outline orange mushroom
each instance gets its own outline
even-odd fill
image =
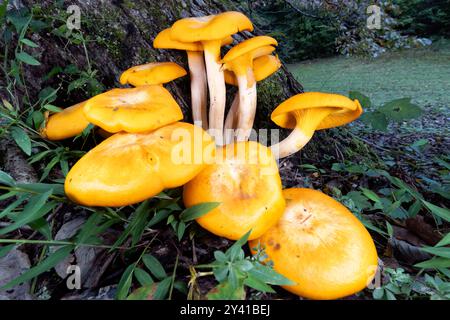
[[[215,234],[235,241],[252,229],[249,239],[257,238],[274,225],[281,215],[285,207],[285,202],[282,195],[282,187],[277,165],[269,149],[257,142],[249,141],[219,147],[216,151],[216,162],[208,165],[192,180],[184,186],[183,200],[187,208],[203,202],[220,202],[219,206],[196,220],[202,227]]]
[[[270,54],[278,43],[274,38],[266,36],[257,36],[244,41],[238,44],[228,51],[228,53],[223,57],[222,61],[224,69],[233,71],[237,80],[239,88],[239,111],[236,137],[237,141],[247,141],[250,135],[257,103],[256,84],[253,68],[253,60],[263,55]]]
[[[168,90],[160,86],[141,86],[136,88],[114,89],[96,96],[88,100],[84,106],[84,113],[88,121],[96,125],[109,132],[115,133],[120,131],[124,131],[134,133],[150,131],[171,123],[181,120],[183,116],[181,109]]]
[[[187,55],[191,81],[191,99],[193,122],[196,124],[201,123],[202,128],[207,129],[208,127],[207,110],[207,79],[203,51],[203,46],[201,42],[185,42],[177,41],[171,38],[171,30],[169,28],[160,32],[154,40],[153,44],[154,48],[163,49],[170,49],[185,50]],[[221,46],[229,45],[233,42],[233,38],[229,36],[222,40]]]
[[[87,128],[89,124],[88,120],[84,116],[83,108],[87,101],[84,101],[73,106],[66,108],[62,111],[50,116],[46,112],[46,118],[44,127],[40,131],[41,136],[49,140],[61,140],[73,137],[83,132],[83,130]]]
[[[70,199],[83,205],[92,206],[109,206],[113,207],[134,204],[154,196],[167,188],[174,188],[183,185],[197,175],[203,168],[208,157],[212,157],[215,145],[211,137],[202,129],[189,123],[177,122],[147,133],[118,133],[105,140],[82,157],[70,170],[65,180],[65,192]]]
[[[252,32],[253,26],[250,20],[243,14],[239,12],[231,11],[209,16],[186,18],[176,21],[170,29],[170,36],[173,40],[190,43],[195,42],[201,42],[203,47],[206,67],[210,98],[209,123],[210,131],[214,137],[218,145],[223,145],[223,131],[224,117],[226,98],[226,91],[222,66],[220,62],[220,49],[222,44],[222,40],[238,32],[247,30]]]
[[[136,87],[146,85],[161,85],[170,82],[187,74],[186,70],[177,64],[173,62],[154,62],[145,64],[132,67],[122,73],[120,77],[120,83],[124,85],[125,84],[130,84]]]
[[[362,113],[362,109],[358,100],[352,100],[342,95],[316,92],[308,92],[295,95],[282,103],[271,113],[271,120],[281,127],[286,128],[294,129],[289,136],[277,144],[270,146],[275,157],[280,158],[286,157],[302,149],[311,139],[315,131],[340,126],[348,123],[358,118]]]
[[[269,55],[265,55],[257,58],[253,61],[253,69],[254,77],[256,82],[262,81],[277,71],[281,67],[281,63],[277,56]],[[234,133],[234,129],[236,129],[238,124],[237,123],[239,108],[239,93],[234,98],[229,111],[226,118],[224,127],[225,135],[225,143],[227,144],[233,142]],[[225,70],[225,80],[227,84],[238,86],[238,84],[234,73],[228,70]],[[252,117],[249,119],[250,125],[248,126],[253,127],[254,117],[255,119],[256,108],[253,108],[251,116]],[[274,49],[276,48],[270,47]]]
[[[255,253],[258,246],[264,249],[275,270],[297,284],[284,286],[286,290],[306,298],[315,299],[338,299],[355,293],[365,288],[373,278],[376,272],[378,259],[374,243],[369,233],[357,218],[344,206],[332,198],[318,191],[300,188],[284,189],[283,194],[286,200],[286,210],[276,225],[271,228],[260,238],[249,242],[251,249]]]

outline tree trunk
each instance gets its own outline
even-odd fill
[[[242,7],[238,7],[238,2],[223,0],[160,0],[114,1],[90,0],[64,1],[61,6],[52,1],[23,0],[14,2],[34,10],[34,16],[52,21],[55,29],[63,25],[69,16],[66,10],[69,5],[77,5],[81,10],[81,31],[87,40],[85,52],[83,46],[55,33],[52,29],[34,34],[31,39],[40,45],[31,52],[41,62],[40,66],[26,68],[25,77],[30,96],[35,99],[42,88],[62,83],[60,78],[45,80],[45,76],[56,66],[63,68],[73,63],[81,70],[87,70],[89,66],[97,72],[96,77],[107,89],[119,86],[118,79],[122,71],[132,66],[154,61],[173,61],[187,68],[186,53],[174,50],[157,50],[152,47],[153,40],[160,31],[170,26],[177,20],[183,17],[208,15],[230,10],[244,11]],[[303,90],[302,86],[297,82],[284,65],[276,74],[258,84],[258,107],[255,128],[277,127],[270,121],[270,113],[279,103]],[[290,171],[296,169],[303,156],[307,163],[321,163],[324,153],[334,153],[335,139],[326,134],[319,133],[303,151],[284,160],[281,169],[287,186],[298,185],[299,176]],[[185,77],[166,86],[182,108],[187,121],[191,121],[189,79]],[[54,103],[61,107],[67,107],[88,98],[89,94],[78,89],[66,94],[68,88],[61,88],[58,95],[58,100]],[[254,33],[239,34],[234,37],[239,41],[261,33],[256,24]],[[232,88],[227,96],[228,106],[231,102],[235,89]]]

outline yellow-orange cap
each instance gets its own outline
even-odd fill
[[[253,68],[254,76],[256,81],[261,81],[265,79],[277,71],[281,67],[281,63],[277,56],[269,55],[265,55],[254,60],[253,64]],[[224,75],[226,83],[231,85],[238,86],[237,80],[233,72],[228,70],[224,70]]]
[[[282,187],[277,165],[269,149],[256,142],[250,141],[232,144],[216,149],[217,159],[216,163],[207,165],[198,176],[185,185],[183,197],[186,207],[190,207],[203,202],[221,202],[219,206],[196,220],[202,227],[215,234],[235,241],[251,230],[250,239],[259,237],[277,222],[285,207],[285,202],[282,195]]]
[[[294,129],[297,124],[296,116],[293,114],[297,111],[310,109],[312,110],[329,109],[330,113],[320,123],[315,129],[317,130],[331,128],[346,124],[358,118],[362,113],[362,109],[358,100],[352,100],[342,95],[317,92],[308,92],[295,95],[282,103],[271,113],[271,120],[281,127],[286,128]],[[311,112],[304,114],[312,117],[315,114]]]
[[[211,137],[200,128],[189,123],[177,122],[147,133],[118,133],[108,138],[91,150],[73,166],[66,177],[65,186],[65,192],[70,199],[83,205],[92,206],[123,206],[133,204],[144,200],[156,195],[167,188],[174,188],[183,185],[197,175],[204,167],[204,157],[213,157],[203,153],[201,158],[193,152],[202,153],[214,149],[214,143]],[[198,148],[194,150],[194,143]]]
[[[242,13],[233,11],[229,11],[215,15],[200,17],[196,17],[186,18],[176,21],[170,29],[171,30],[170,37],[175,40],[183,42],[198,42],[223,39],[238,32],[247,30],[252,32],[253,26],[250,20]]]
[[[81,133],[88,127],[89,123],[84,114],[83,110],[86,100],[73,106],[69,107],[58,113],[53,114],[46,119],[45,126],[40,130],[40,134],[45,138],[49,140],[61,140],[76,136]]]
[[[186,70],[177,64],[173,62],[156,62],[152,63],[149,63],[132,67],[122,73],[120,77],[120,84],[130,84],[134,86],[153,85],[161,85],[169,82],[181,77],[185,76],[187,74]]]
[[[109,132],[117,132],[124,131],[134,133],[149,131],[154,130],[165,125],[181,120],[183,116],[181,109],[168,90],[160,86],[141,86],[136,88],[114,89],[96,96],[88,100],[84,106],[84,113],[88,121],[100,127]]]
[[[175,40],[171,37],[171,31],[169,27],[159,33],[154,40],[153,44],[154,48],[161,49],[173,49],[189,51],[203,51],[203,46],[201,42],[183,42]],[[230,45],[235,40],[230,36],[226,36],[222,41],[222,46]]]
[[[273,46],[278,46],[277,40],[273,38],[268,36],[257,36],[252,38],[251,38],[241,42],[231,48],[223,58],[221,63],[228,63],[242,56],[250,53],[254,58],[264,55],[270,54],[274,50]],[[268,51],[260,51],[262,48],[270,50]],[[264,48],[268,46],[270,48]]]
[[[374,243],[369,233],[357,218],[344,206],[332,198],[318,191],[300,188],[284,189],[283,194],[286,200],[286,210],[276,225],[271,228],[259,239],[249,241],[252,251],[260,245],[264,248],[269,260],[273,262],[274,269],[297,284],[283,287],[289,291],[306,298],[315,299],[335,299],[347,296],[360,291],[366,287],[374,277],[377,267],[377,254]]]

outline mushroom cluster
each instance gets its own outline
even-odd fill
[[[298,295],[313,299],[334,299],[355,293],[364,288],[373,278],[377,267],[377,255],[373,241],[364,226],[341,204],[319,191],[307,189],[283,189],[276,160],[299,152],[311,139],[315,131],[344,125],[358,118],[363,111],[359,102],[337,94],[311,92],[298,94],[283,102],[273,111],[271,118],[279,127],[293,129],[286,139],[269,147],[249,140],[257,108],[257,84],[277,71],[281,66],[280,60],[273,53],[278,43],[274,38],[267,36],[251,37],[235,45],[222,56],[220,48],[233,44],[235,33],[253,30],[252,22],[241,12],[226,12],[215,15],[182,19],[158,34],[154,41],[154,48],[186,50],[191,84],[191,104],[193,123],[181,122],[183,115],[179,106],[171,94],[163,85],[187,74],[185,69],[173,62],[158,62],[131,67],[120,76],[120,83],[128,87],[113,89],[47,117],[41,136],[51,140],[61,140],[78,135],[91,124],[97,126],[107,137],[78,161],[70,170],[65,181],[65,192],[70,199],[77,203],[88,206],[122,206],[134,204],[150,198],[166,189],[183,186],[183,200],[186,208],[205,202],[219,202],[219,206],[197,219],[199,225],[216,235],[236,241],[249,232],[249,243],[253,253],[262,247],[276,270],[296,284],[284,288]],[[225,117],[227,95],[226,84],[237,86],[238,90]]]

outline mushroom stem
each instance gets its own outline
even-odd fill
[[[224,77],[224,73],[222,69],[222,65],[219,63],[221,42],[220,40],[215,40],[213,41],[204,41],[203,44],[209,90],[210,103],[209,116],[209,129],[210,133],[215,139],[217,145],[223,145],[223,131],[226,96],[226,90]]]
[[[239,108],[237,129],[236,136],[236,141],[248,141],[250,136],[254,118],[254,114],[256,110],[256,83],[253,76],[253,71],[250,69],[246,75],[238,75],[237,78],[239,89]]]
[[[318,108],[316,109],[313,108],[309,109],[305,109],[296,111],[292,113],[296,121],[296,126],[289,136],[282,141],[270,147],[276,159],[280,159],[286,157],[295,153],[302,149],[312,138],[316,129],[322,121],[324,119],[332,112],[333,108]]]
[[[233,142],[234,138],[234,129],[236,128],[237,122],[238,117],[237,116],[239,105],[239,94],[238,91],[235,95],[229,111],[226,118],[224,128],[225,140],[225,144],[229,144]]]
[[[191,82],[191,93],[192,113],[194,125],[195,124],[201,123],[201,127],[205,130],[208,128],[207,109],[207,84],[205,64],[203,54],[202,52],[192,51],[187,51],[188,63],[190,72]]]

